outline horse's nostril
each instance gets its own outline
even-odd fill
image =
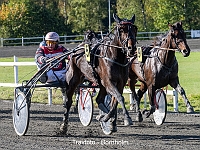
[[[189,52],[185,49],[184,51],[183,49],[183,53],[187,53]]]

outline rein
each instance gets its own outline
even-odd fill
[[[123,49],[125,48],[123,47],[112,45],[101,43],[101,45],[111,47]]]
[[[130,22],[122,21],[119,23],[118,24],[116,27],[117,27],[117,35],[120,42],[123,47],[122,46],[122,50],[125,46],[124,46],[128,40],[132,38],[134,36],[129,37],[130,33],[130,25],[134,26],[134,24]],[[119,35],[120,35],[119,32],[119,26],[121,25],[129,25],[128,28],[128,37],[124,40],[122,41]],[[132,31],[131,34],[133,34]],[[136,44],[135,43],[135,45],[136,45]],[[120,47],[119,46],[119,48],[120,48]]]
[[[119,46],[118,46],[107,44],[102,43],[104,42],[104,39],[101,39],[103,40],[99,40],[101,41],[99,42],[93,47],[91,51],[93,52],[93,50],[97,48],[101,45],[111,47],[122,49],[123,49],[123,50],[127,48],[123,46]],[[122,64],[115,61],[107,57],[99,55],[93,53],[93,55],[97,57],[102,58],[108,61],[118,65],[122,67],[125,67],[129,65],[131,63],[129,62],[125,64]],[[107,37],[111,34],[114,29],[118,28],[118,26],[116,26],[104,37]],[[124,41],[123,42],[119,39],[119,40],[121,43],[123,45]],[[126,24],[133,24],[131,23],[123,23]],[[118,32],[117,32],[118,34],[120,33]],[[125,40],[126,41],[128,38]],[[119,34],[118,37],[119,38]]]
[[[158,46],[148,46],[151,47],[164,50],[168,50],[175,51],[180,51],[178,49],[174,49],[166,48],[162,48]]]
[[[122,67],[125,67],[129,65],[130,63],[130,61],[129,61],[125,64],[124,65],[115,61],[114,61],[111,59],[107,57],[98,55],[97,54],[93,54],[93,55],[98,57],[103,58],[108,61],[116,64]]]

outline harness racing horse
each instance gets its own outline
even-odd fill
[[[99,86],[100,90],[96,99],[96,101],[101,111],[105,108],[104,103],[105,96],[109,93],[112,97],[112,106],[109,112],[98,120],[106,122],[111,118],[114,118],[112,123],[112,127],[116,129],[116,110],[118,102],[121,104],[123,111],[124,117],[124,121],[125,125],[131,125],[132,121],[126,108],[124,103],[124,99],[122,95],[124,87],[127,81],[128,77],[128,68],[129,62],[126,56],[136,52],[136,40],[137,28],[134,24],[135,19],[135,15],[129,20],[125,19],[121,19],[116,15],[113,16],[117,24],[115,28],[112,31],[114,30],[114,34],[109,33],[107,36],[100,40],[99,40],[94,32],[88,32],[85,37],[85,41],[82,42],[78,47],[80,50],[70,56],[69,64],[69,68],[66,75],[66,80],[68,84],[67,91],[66,93],[67,97],[65,104],[66,110],[64,117],[63,122],[60,128],[62,133],[66,133],[69,115],[69,111],[72,104],[72,96],[77,86],[82,83],[85,78]],[[87,43],[91,49],[90,56],[90,63],[87,62],[86,57],[84,46]]]
[[[176,90],[183,98],[187,107],[187,112],[189,113],[194,111],[192,106],[191,106],[189,101],[186,96],[184,89],[180,86],[179,82],[178,73],[178,63],[175,56],[175,50],[180,51],[184,57],[188,57],[190,54],[190,49],[186,41],[186,37],[180,21],[172,25],[168,24],[170,29],[162,38],[160,46],[151,47],[147,47],[143,53],[147,54],[143,62],[139,62],[137,57],[131,60],[131,65],[129,69],[129,85],[132,92],[133,100],[136,100],[136,111],[138,114],[136,120],[140,122],[143,120],[142,115],[140,111],[140,101],[143,95],[148,89],[148,93],[151,107],[145,117],[149,117],[155,110],[155,106],[154,99],[156,90],[161,88],[167,86],[168,84]],[[138,79],[142,83],[136,95],[135,89],[135,85]]]

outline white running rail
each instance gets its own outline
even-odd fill
[[[0,87],[15,87],[19,86],[18,83],[18,66],[34,66],[36,65],[35,62],[18,62],[17,58],[18,57],[14,56],[14,62],[0,62],[0,66],[13,66],[14,68],[14,75],[15,83],[0,83]],[[173,101],[174,111],[177,112],[178,112],[178,94],[174,89],[172,90],[167,90],[167,95],[172,95],[173,97]],[[52,103],[52,88],[48,88],[48,102],[50,106]],[[129,88],[125,88],[123,92],[124,93],[128,93],[130,96],[130,104],[134,103],[132,99],[132,97],[131,90]],[[144,95],[144,105],[145,109],[147,107],[146,105],[147,97],[146,99],[147,95],[147,91]]]

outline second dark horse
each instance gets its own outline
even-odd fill
[[[155,110],[155,102],[154,104],[155,92],[156,90],[161,88],[167,86],[168,84],[176,90],[183,98],[187,107],[187,112],[193,112],[193,108],[190,103],[186,96],[184,89],[180,86],[179,82],[178,73],[178,63],[175,56],[175,50],[180,51],[184,57],[188,57],[190,53],[190,49],[186,41],[186,37],[181,22],[178,22],[173,25],[169,24],[169,31],[164,35],[160,38],[160,43],[158,46],[154,46],[146,47],[144,52],[146,56],[144,61],[139,63],[138,59],[133,59],[132,64],[130,68],[129,79],[130,77],[130,87],[132,92],[133,98],[137,101],[136,106],[136,111],[138,111],[137,121],[143,121],[142,115],[140,111],[140,101],[143,95],[148,89],[148,93],[151,107],[149,112],[148,112],[146,117],[149,117]],[[142,83],[136,95],[135,89],[135,85],[138,79]]]

